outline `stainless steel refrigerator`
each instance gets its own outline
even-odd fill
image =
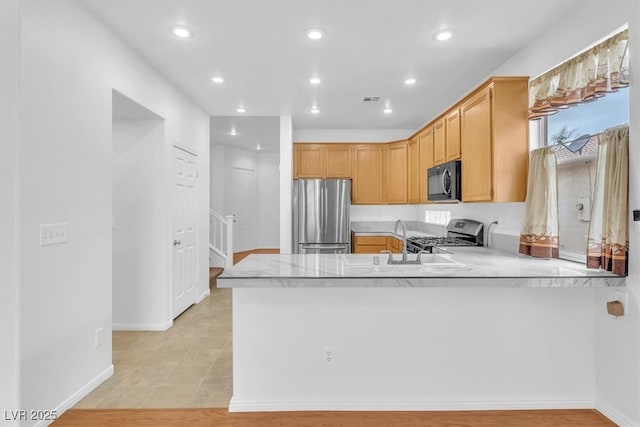
[[[324,254],[341,253],[349,253],[351,249],[350,219],[349,214],[351,199],[351,181],[347,179],[301,179],[293,181],[293,243],[292,248],[294,253],[320,253]]]

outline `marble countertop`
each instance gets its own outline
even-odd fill
[[[457,247],[451,249],[453,253],[423,255],[421,265],[387,265],[387,255],[358,254],[318,255],[289,254],[251,255],[218,277],[217,283],[220,288],[275,287],[512,287],[626,287],[626,278],[605,271],[588,269],[582,264],[556,259],[539,259],[480,247]],[[379,259],[379,265],[373,264],[376,255]],[[415,259],[416,254],[409,254],[409,259]],[[394,255],[394,259],[399,259],[401,255]]]

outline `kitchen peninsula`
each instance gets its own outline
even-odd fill
[[[387,265],[387,255],[379,255],[379,265],[374,265],[374,255],[252,255],[218,277],[218,286],[233,288],[233,395],[229,411],[302,410],[403,410],[557,408],[592,408],[595,401],[595,313],[606,308],[596,305],[596,287],[611,288],[612,298],[616,288],[625,286],[625,278],[567,261],[534,259],[483,248],[456,248],[454,254],[425,255],[421,265]]]

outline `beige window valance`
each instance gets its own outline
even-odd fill
[[[629,85],[628,30],[624,30],[590,49],[572,58],[555,68],[532,80],[529,87],[529,119],[535,119],[556,113],[560,110],[581,103],[593,101],[609,92],[614,92],[621,88]]]

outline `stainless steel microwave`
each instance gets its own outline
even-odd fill
[[[428,200],[436,202],[461,201],[461,160],[453,160],[427,169],[427,194]]]

